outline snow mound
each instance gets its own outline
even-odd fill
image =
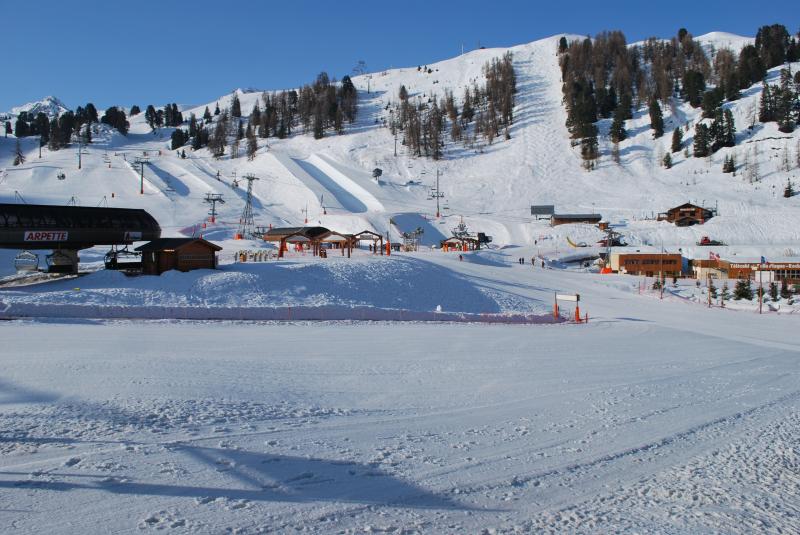
[[[203,270],[186,273],[170,271],[159,277],[128,277],[119,272],[100,271],[81,278],[54,282],[50,284],[20,287],[0,292],[0,301],[14,305],[151,308],[260,309],[296,307],[313,308],[325,307],[368,308],[417,312],[431,312],[439,310],[450,313],[491,314],[511,312],[531,312],[539,309],[536,301],[494,290],[490,290],[448,268],[419,258],[393,256],[389,257],[340,259],[332,257],[325,262],[290,261],[277,263],[232,264],[215,271]]]

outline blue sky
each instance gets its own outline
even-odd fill
[[[0,0],[0,26],[5,47],[0,86],[0,111],[53,93],[72,107],[91,101],[99,108],[115,105],[182,103],[203,103],[239,87],[274,89],[294,87],[312,80],[322,69],[337,78],[350,73],[358,60],[364,59],[369,70],[428,63],[457,55],[463,45],[468,50],[479,46],[510,46],[561,33],[592,34],[608,29],[621,29],[632,42],[649,36],[669,37],[683,26],[696,35],[718,30],[752,36],[761,24],[782,23],[794,34],[800,27],[800,13],[796,1],[730,2],[672,0],[655,4],[643,0],[614,2],[582,1],[462,0],[455,2],[419,1],[303,0],[216,2],[197,0],[189,2],[142,0],[136,1]]]

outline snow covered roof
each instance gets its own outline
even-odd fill
[[[160,238],[138,247],[134,250],[144,252],[148,252],[179,249],[193,243],[201,243],[216,251],[222,250],[222,247],[201,238]]]

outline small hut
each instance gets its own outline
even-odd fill
[[[160,238],[134,249],[142,253],[142,274],[157,275],[169,270],[188,271],[198,269],[216,269],[218,260],[215,254],[223,248],[201,238]]]

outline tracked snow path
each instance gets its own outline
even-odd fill
[[[95,324],[9,323],[1,325],[5,350],[0,358],[5,373],[0,386],[0,516],[19,533],[132,532],[167,529],[179,533],[258,532],[430,532],[434,533],[607,532],[792,532],[799,507],[800,355],[795,343],[779,348],[720,338],[646,322],[618,319],[577,327],[515,327],[403,325],[284,324],[102,323]]]
[[[376,211],[383,210],[383,206],[374,196],[323,160],[312,156],[308,159],[293,158],[285,154],[273,153],[274,158],[282,165],[296,178],[312,191],[324,207],[357,214],[366,212],[370,210]]]

